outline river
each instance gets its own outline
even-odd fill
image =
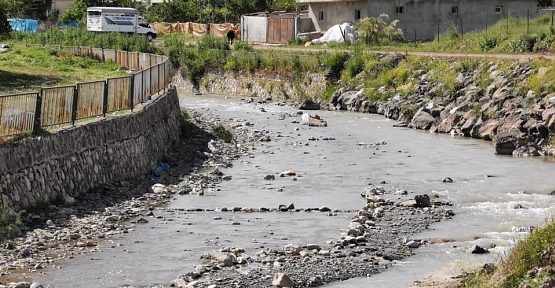
[[[403,287],[444,265],[456,262],[493,262],[503,255],[514,242],[526,234],[511,232],[513,227],[542,225],[555,212],[555,196],[548,195],[555,187],[555,179],[552,175],[553,164],[541,158],[516,158],[495,155],[491,143],[479,140],[455,138],[448,135],[392,127],[395,122],[378,115],[316,111],[328,123],[328,127],[308,127],[292,122],[295,118],[280,120],[280,113],[296,113],[294,108],[272,104],[259,104],[208,96],[181,96],[181,105],[189,109],[206,110],[223,118],[240,118],[254,124],[253,129],[265,130],[282,135],[259,145],[251,158],[237,160],[234,167],[220,170],[233,178],[202,197],[186,195],[177,197],[167,210],[154,211],[162,218],[154,218],[147,224],[138,226],[133,232],[101,244],[98,252],[64,262],[56,269],[46,269],[41,275],[32,275],[36,280],[58,287],[149,287],[168,284],[179,275],[192,270],[202,254],[223,247],[243,247],[251,256],[263,247],[279,248],[289,243],[323,243],[340,238],[340,229],[347,228],[351,213],[339,213],[335,218],[319,213],[242,213],[222,215],[221,221],[212,220],[218,212],[191,213],[178,210],[182,208],[251,207],[272,207],[293,203],[299,208],[328,206],[333,209],[358,209],[365,204],[359,193],[370,183],[379,184],[382,180],[386,189],[404,189],[417,194],[438,194],[452,202],[456,216],[452,219],[438,223],[415,238],[427,239],[448,238],[456,242],[427,245],[416,250],[417,255],[406,259],[385,272],[368,278],[359,278],[327,285],[331,287]],[[298,174],[297,181],[278,178],[269,185],[262,177],[293,168]],[[489,255],[469,255],[468,250],[475,244],[492,248]],[[333,141],[308,141],[312,138],[333,137]],[[455,183],[443,183],[444,177],[451,177]],[[386,141],[380,146],[360,145]],[[524,209],[514,209],[517,204],[523,205]]]

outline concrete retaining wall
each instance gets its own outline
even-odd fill
[[[0,145],[0,207],[12,207],[16,210],[34,205],[39,202],[47,202],[59,196],[69,195],[74,197],[102,184],[125,179],[145,174],[158,165],[164,155],[179,139],[179,123],[180,111],[176,88],[171,88],[168,92],[140,110],[128,115],[108,118],[85,125],[72,127],[46,136],[27,138],[17,142]]]

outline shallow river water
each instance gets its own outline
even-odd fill
[[[555,211],[555,196],[548,195],[555,187],[554,164],[540,158],[515,158],[495,155],[491,143],[472,139],[456,139],[451,136],[393,127],[394,122],[381,116],[355,113],[317,111],[329,123],[327,128],[312,128],[291,122],[296,118],[279,119],[280,112],[295,113],[296,109],[269,104],[264,105],[206,96],[182,96],[181,106],[192,109],[204,109],[223,118],[240,118],[254,124],[253,129],[268,130],[282,135],[258,146],[252,158],[237,160],[233,168],[221,170],[233,179],[219,185],[220,191],[210,191],[204,196],[177,196],[169,208],[270,207],[293,203],[299,208],[328,206],[333,209],[358,209],[365,205],[360,193],[369,183],[378,184],[384,180],[386,189],[404,189],[414,193],[438,194],[454,203],[455,218],[437,224],[415,238],[449,238],[456,242],[423,246],[416,250],[417,255],[406,259],[384,273],[367,278],[359,278],[327,285],[331,287],[403,287],[444,265],[455,262],[494,261],[507,251],[508,247],[525,234],[511,232],[513,227],[542,225]],[[212,252],[221,247],[244,247],[251,256],[264,247],[280,248],[289,243],[322,243],[340,238],[340,230],[347,227],[352,213],[340,213],[335,218],[319,213],[286,213],[220,214],[222,221],[212,220],[219,212],[201,213],[154,211],[167,219],[151,218],[150,222],[119,239],[113,239],[99,246],[100,250],[88,257],[77,258],[61,263],[60,269],[48,269],[34,279],[59,287],[118,287],[126,285],[141,287],[169,283],[179,275],[192,270],[203,253]],[[289,169],[296,170],[298,181],[278,177],[268,185],[263,176]],[[496,244],[489,255],[470,255],[467,250],[476,244],[487,247]],[[307,141],[311,137],[334,137],[334,141]],[[380,146],[358,145],[379,142],[388,143]],[[442,183],[444,177],[451,177],[455,183]],[[514,209],[516,204],[522,205],[526,209]]]

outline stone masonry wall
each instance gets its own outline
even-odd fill
[[[280,100],[291,99],[295,100],[306,99],[316,99],[321,97],[326,88],[326,81],[323,73],[308,73],[300,75],[281,75],[273,73],[261,74],[239,73],[212,71],[203,78],[200,85],[200,92],[203,94],[216,94],[233,96],[266,98],[270,97],[276,100]],[[186,93],[191,93],[195,92],[192,84],[188,79],[183,77],[180,73],[176,73],[173,80],[178,89]]]
[[[0,207],[9,207],[16,210],[34,205],[39,202],[48,202],[59,196],[77,196],[104,183],[121,180],[147,173],[158,165],[164,155],[179,139],[179,126],[180,108],[176,90],[173,86],[168,92],[140,110],[127,115],[107,118],[93,123],[74,127],[44,136],[28,138],[12,143],[0,145]]]

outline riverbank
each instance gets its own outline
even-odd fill
[[[442,58],[411,56],[400,54],[374,54],[365,58],[360,55],[340,54],[328,57],[327,72],[308,72],[300,74],[280,73],[255,72],[245,75],[231,71],[212,70],[201,81],[200,93],[235,94],[261,99],[283,99],[293,102],[308,100],[314,102],[310,109],[341,110],[379,114],[398,121],[397,126],[486,140],[494,143],[496,153],[503,155],[528,156],[554,155],[554,150],[549,146],[555,126],[554,106],[555,101],[554,84],[550,79],[555,71],[555,63],[547,60],[514,60],[459,58]],[[193,86],[189,81],[178,74],[175,79],[178,87],[191,91]]]
[[[242,131],[236,131],[234,143],[229,143],[217,138],[215,130],[221,130],[222,121],[202,115],[193,113],[189,119],[182,119],[182,140],[167,156],[165,162],[170,167],[164,171],[156,171],[152,174],[114,183],[108,183],[88,193],[57,206],[51,205],[43,205],[30,211],[21,211],[22,224],[20,237],[9,240],[0,248],[0,285],[32,279],[34,273],[48,269],[55,269],[70,259],[92,254],[98,250],[98,245],[118,238],[134,230],[135,226],[147,223],[156,215],[158,209],[164,207],[175,197],[180,194],[201,193],[202,189],[207,189],[222,180],[222,175],[217,172],[217,167],[224,167],[231,164],[233,160],[248,153],[252,141]],[[209,151],[208,142],[221,147],[216,151]],[[164,183],[164,185],[152,185],[156,183]],[[187,181],[183,181],[183,177],[187,177]]]

